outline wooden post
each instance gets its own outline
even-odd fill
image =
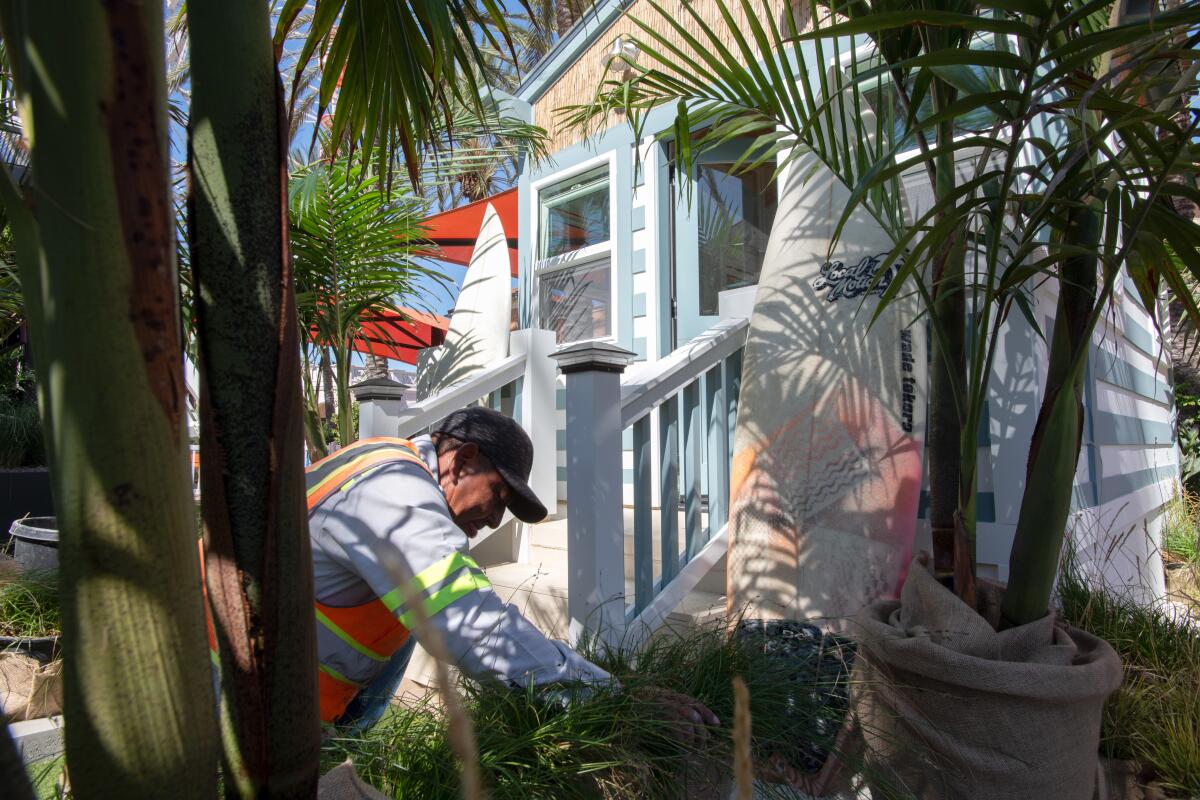
[[[568,601],[570,642],[576,643],[586,636],[595,636],[607,646],[618,645],[625,631],[625,615],[621,390],[621,374],[636,354],[608,342],[583,342],[561,349],[553,355],[566,378],[566,439],[568,500]]]

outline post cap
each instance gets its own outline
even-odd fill
[[[562,373],[566,374],[589,371],[622,373],[638,354],[610,342],[602,341],[585,341],[564,346],[553,353],[552,357],[556,360]]]
[[[348,388],[356,400],[360,402],[371,400],[390,400],[403,398],[409,387],[388,377],[379,377],[361,381]]]

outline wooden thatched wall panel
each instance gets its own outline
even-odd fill
[[[560,130],[557,109],[590,101],[604,80],[614,77],[606,68],[611,45],[620,34],[638,35],[642,33],[630,17],[642,20],[670,39],[674,45],[684,48],[684,40],[663,22],[656,10],[646,0],[637,0],[631,8],[594,42],[576,61],[534,104],[534,122],[551,132],[551,153],[582,141],[582,132]],[[728,29],[715,3],[710,0],[658,0],[669,13],[687,5],[698,11],[705,23],[715,31],[726,33]],[[672,13],[673,18],[685,24],[691,35],[703,40],[700,28],[691,17],[683,13]],[[726,0],[740,29],[745,31],[745,14],[740,4]],[[787,0],[768,0],[778,24],[783,19],[781,14]],[[761,8],[761,0],[756,0],[754,7]],[[746,40],[753,40],[747,31]]]

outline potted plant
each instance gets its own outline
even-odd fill
[[[890,235],[895,245],[872,278],[882,297],[864,300],[863,322],[902,293],[918,293],[931,333],[928,450],[933,557],[914,565],[899,602],[874,605],[862,614],[859,659],[874,690],[860,694],[860,713],[887,741],[922,740],[933,751],[923,760],[884,747],[876,751],[927,797],[1091,797],[1102,703],[1120,681],[1120,661],[1110,646],[1083,632],[1056,624],[1050,605],[1070,508],[1082,437],[1082,387],[1093,335],[1124,272],[1152,314],[1161,291],[1168,288],[1194,319],[1198,313],[1183,276],[1200,274],[1200,227],[1176,211],[1173,198],[1195,198],[1196,115],[1184,112],[1197,87],[1192,61],[1175,57],[1194,44],[1195,5],[1133,19],[1124,4],[1051,0],[925,4],[868,2],[801,3],[779,17],[768,3],[715,1],[724,25],[687,6],[669,13],[652,1],[654,21],[636,21],[641,60],[630,75],[604,83],[593,102],[571,110],[569,121],[582,126],[612,110],[622,111],[639,132],[653,106],[672,104],[681,167],[690,170],[698,155],[751,133],[757,138],[739,164],[754,167],[773,155],[785,166],[797,152],[812,152],[853,191],[839,223],[864,206]],[[1003,324],[1022,317],[1047,343],[1046,377],[1032,440],[1006,589],[975,581],[976,438]],[[913,217],[897,178],[914,167],[927,174],[933,199]],[[1053,328],[1045,331],[1033,313],[1032,288],[1048,280],[1058,288]],[[879,128],[856,126],[853,108],[874,104]]]
[[[0,542],[4,541],[13,521],[27,515],[48,515],[53,513],[49,475],[46,467],[42,428],[37,407],[35,382],[23,341],[24,321],[19,282],[14,268],[4,261],[3,254],[9,237],[7,226],[0,234]]]
[[[62,682],[59,643],[61,625],[56,572],[44,570],[21,570],[9,568],[0,577],[0,708],[4,716],[14,721],[48,716],[62,712]]]

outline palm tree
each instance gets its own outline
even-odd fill
[[[541,160],[548,157],[548,136],[542,128],[505,113],[496,98],[490,94],[482,100],[483,112],[455,103],[446,132],[453,132],[453,142],[448,138],[424,154],[420,173],[424,184],[436,192],[439,207],[452,208],[462,203],[481,200],[515,184],[523,159]]]
[[[388,199],[362,163],[352,163],[343,158],[331,164],[320,162],[295,172],[289,187],[292,253],[296,272],[297,301],[301,323],[318,349],[328,348],[332,353],[340,445],[346,446],[358,438],[351,425],[350,366],[356,342],[361,338],[363,317],[383,310],[403,314],[403,299],[417,296],[419,279],[425,277],[437,284],[443,281],[441,274],[416,257],[424,239],[420,223],[428,207],[423,201],[397,198]]]
[[[1145,19],[1121,20],[1113,1],[1033,0],[1016,9],[1006,2],[949,0],[935,7],[864,1],[809,6],[813,29],[802,33],[793,14],[777,24],[769,4],[717,1],[725,28],[717,32],[686,4],[677,15],[652,1],[654,21],[637,20],[643,62],[629,80],[604,85],[593,103],[567,110],[567,123],[584,126],[619,108],[639,127],[650,107],[679,104],[673,126],[686,167],[709,148],[762,129],[741,164],[749,169],[776,155],[784,166],[810,151],[854,191],[838,227],[862,204],[896,242],[875,278],[896,266],[899,274],[882,297],[885,304],[902,292],[919,292],[929,312],[933,335],[929,437],[930,499],[937,571],[967,600],[973,599],[975,441],[1000,327],[1014,310],[1041,332],[1031,313],[1029,286],[1056,278],[1059,290],[1046,387],[1033,438],[1004,607],[1005,622],[1016,626],[1045,616],[1057,567],[1080,447],[1081,387],[1089,343],[1122,268],[1130,274],[1149,310],[1161,289],[1168,289],[1197,317],[1183,274],[1200,275],[1200,226],[1176,213],[1172,197],[1197,198],[1195,185],[1179,179],[1197,170],[1196,111],[1179,116],[1196,90],[1196,68],[1190,54],[1200,9],[1192,2]],[[916,167],[925,170],[934,193],[933,206],[918,219],[905,218],[897,176]],[[876,102],[880,130],[868,131],[846,110]],[[986,335],[976,336],[968,352],[965,331],[968,310]],[[842,56],[843,69],[810,69]],[[791,53],[800,44],[811,49],[812,62]],[[974,165],[964,177],[955,173],[957,162]],[[846,135],[831,135],[840,116]]]
[[[27,142],[30,168],[21,184],[7,163],[0,179],[0,198],[13,229],[40,390],[60,535],[65,672],[66,747],[83,792],[106,790],[131,796],[149,794],[170,779],[184,796],[210,796],[215,792],[217,743],[210,678],[206,672],[199,578],[182,421],[183,395],[168,178],[161,8],[126,4],[77,8],[68,27],[56,10],[37,3],[0,3],[0,27],[15,77],[24,129],[40,132]],[[128,47],[118,59],[113,38],[118,33]],[[108,143],[122,139],[121,159]],[[118,97],[117,84],[130,88]]]
[[[555,4],[555,13],[556,31],[559,37],[565,35],[584,14],[591,4],[588,0],[558,0]]]
[[[167,786],[179,798],[215,795],[219,745],[205,635],[182,415],[184,400],[169,172],[162,3],[79,3],[65,27],[58,7],[29,0],[0,1],[0,34],[12,62],[23,124],[39,134],[27,142],[31,167],[24,183],[5,163],[0,200],[13,227],[27,313],[45,400],[42,406],[59,520],[65,648],[66,748],[74,790],[82,795],[156,796]],[[327,108],[340,81],[333,137],[358,155],[379,153],[382,164],[441,138],[446,100],[478,105],[479,93],[469,78],[481,58],[471,38],[458,36],[481,14],[501,36],[506,27],[499,7],[427,0],[385,4],[284,2],[273,41],[266,5],[215,1],[187,4],[191,195],[188,232],[202,379],[203,482],[207,580],[221,667],[224,786],[229,795],[313,795],[319,761],[310,564],[304,506],[298,332],[287,232],[286,162],[289,127],[276,65],[298,21],[309,19],[294,74],[307,75],[317,52],[327,53],[316,104]],[[0,769],[6,796],[29,796],[7,737],[0,737]]]

